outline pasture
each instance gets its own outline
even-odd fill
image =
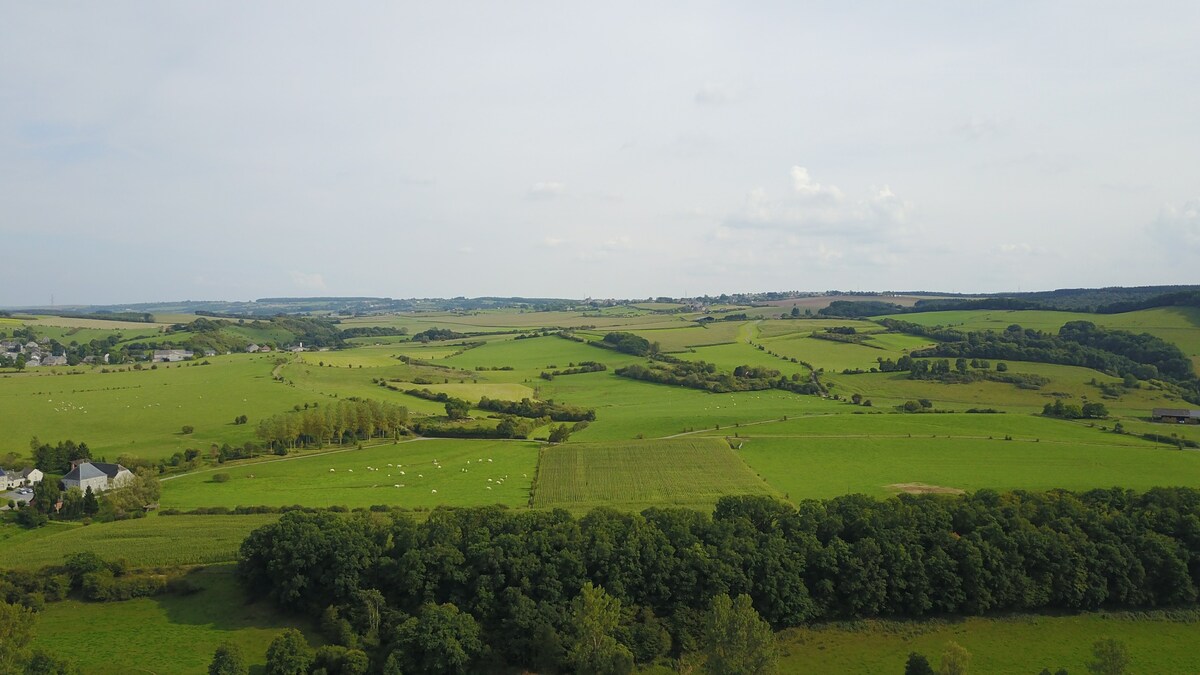
[[[83,526],[54,524],[31,532],[29,537],[15,536],[0,546],[0,568],[34,569],[61,563],[65,555],[91,550],[107,560],[126,559],[133,567],[148,567],[211,564],[234,560],[240,543],[253,529],[277,519],[277,514],[225,516],[164,516],[152,515],[144,518]]]
[[[441,506],[526,505],[537,462],[537,443],[522,441],[477,441],[450,439],[423,439],[357,449],[353,448],[182,475],[163,482],[162,506],[186,509],[215,506],[256,505],[279,506],[289,505],[362,507],[384,505],[412,508]],[[214,473],[229,474],[228,482],[214,482]]]
[[[611,505],[627,508],[649,506],[710,506],[724,495],[773,495],[774,491],[745,466],[725,442],[719,439],[696,438],[652,441],[632,441],[551,446],[542,450],[534,496],[534,506],[539,508],[562,507],[580,510],[602,505]]]
[[[285,628],[297,628],[305,632],[311,644],[319,645],[324,642],[308,621],[278,612],[267,601],[249,602],[235,580],[233,566],[225,565],[194,571],[188,577],[203,590],[188,596],[169,595],[108,603],[93,603],[70,600],[49,604],[38,614],[33,647],[69,658],[85,673],[123,675],[133,672],[156,673],[205,674],[217,646],[227,641],[239,646],[249,665],[263,665],[268,645]]]
[[[1075,615],[1025,615],[991,618],[974,617],[958,620],[900,621],[867,621],[788,630],[781,634],[780,672],[843,673],[902,673],[909,653],[915,651],[924,654],[935,669],[948,641],[956,641],[970,652],[972,658],[969,672],[1022,675],[1063,668],[1074,674],[1086,672],[1085,664],[1092,660],[1091,647],[1096,640],[1113,637],[1127,644],[1131,658],[1129,673],[1193,673],[1200,670],[1200,653],[1193,647],[1200,638],[1200,617],[1188,612],[1177,618],[1159,614],[1129,614],[1101,612]]]
[[[4,410],[4,422],[0,427],[0,453],[10,450],[25,451],[32,436],[51,443],[68,439],[87,442],[96,457],[105,456],[114,461],[122,453],[154,461],[188,448],[207,449],[210,444],[228,443],[239,445],[253,438],[254,425],[259,419],[313,400],[313,395],[271,380],[274,363],[272,356],[235,355],[209,359],[211,365],[165,364],[139,369],[112,366],[106,374],[101,368],[37,369],[23,374],[0,376],[0,409]],[[250,425],[234,425],[234,418],[244,413],[250,417]],[[191,425],[196,430],[188,436],[181,433],[183,425]]]

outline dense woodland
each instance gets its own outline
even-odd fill
[[[425,647],[461,651],[464,634],[474,644],[459,667],[429,672],[467,672],[504,663],[552,671],[598,672],[571,658],[580,638],[578,599],[593,585],[620,608],[609,630],[607,663],[624,662],[616,652],[642,663],[703,649],[703,619],[716,597],[746,595],[755,612],[777,629],[830,619],[976,614],[998,611],[1173,607],[1196,603],[1200,571],[1200,491],[1178,487],[1139,494],[1121,489],[1043,493],[983,491],[960,497],[906,495],[882,501],[860,495],[788,505],[766,498],[722,498],[712,516],[688,509],[650,509],[635,515],[602,508],[577,519],[564,511],[510,512],[502,508],[438,509],[420,524],[400,514],[348,517],[327,513],[291,513],[251,534],[241,547],[239,573],[248,592],[267,596],[281,607],[321,617],[330,640],[369,652],[377,665],[406,658],[404,633],[413,617],[438,615],[455,626]]]

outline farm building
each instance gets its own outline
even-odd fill
[[[21,486],[30,486],[39,482],[43,479],[43,472],[35,468],[27,468],[21,471],[13,471],[0,468],[0,489],[10,489]]]
[[[110,489],[120,487],[133,478],[133,473],[120,464],[84,462],[79,462],[73,468],[61,481],[63,489],[75,487],[85,492],[89,486],[95,494]]]
[[[1155,408],[1152,412],[1153,421],[1159,422],[1185,424],[1200,424],[1200,410],[1178,409]]]
[[[167,350],[154,350],[152,360],[156,362],[176,362],[185,360],[193,357],[193,352],[187,350],[177,349],[171,349]]]
[[[246,347],[246,352],[251,353],[255,353],[260,350],[260,346],[252,343]]]

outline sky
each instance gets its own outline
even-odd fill
[[[791,290],[925,290],[985,292],[1200,282],[1200,3],[1020,2],[478,2],[10,2],[0,10],[0,306],[130,303],[187,299],[242,300],[272,296],[363,295],[395,297],[507,296],[629,298]]]

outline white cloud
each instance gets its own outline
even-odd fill
[[[737,98],[737,93],[730,85],[719,83],[709,82],[702,85],[694,96],[694,101],[700,105],[719,105],[732,102]]]
[[[560,196],[566,193],[566,186],[560,182],[549,181],[547,182],[538,182],[531,185],[526,195],[532,199],[549,199]]]
[[[1187,201],[1180,206],[1170,205],[1164,206],[1151,228],[1155,235],[1169,248],[1178,252],[1200,253],[1200,199]]]
[[[545,246],[553,248],[561,246],[567,242],[567,240],[563,238],[550,236],[543,239],[543,243]]]
[[[792,166],[791,173],[792,193],[778,198],[772,197],[762,186],[749,191],[743,210],[727,218],[724,224],[735,229],[756,228],[781,229],[797,233],[820,234],[844,237],[859,236],[885,236],[891,234],[904,234],[911,206],[888,187],[872,188],[865,197],[851,198],[837,186],[818,183],[804,166]]]
[[[292,283],[297,287],[304,289],[325,291],[327,287],[322,275],[318,273],[307,273],[296,271],[290,271],[290,276]]]

